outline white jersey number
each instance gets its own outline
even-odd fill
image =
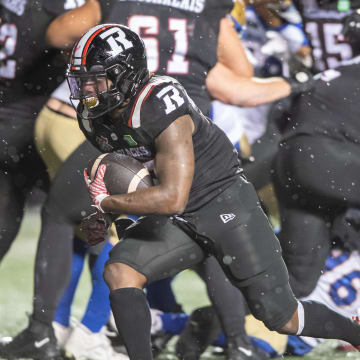
[[[16,60],[7,59],[15,53],[18,32],[16,26],[13,24],[4,24],[0,26],[0,77],[10,79],[14,79],[16,72]]]
[[[344,38],[341,33],[343,25],[339,23],[328,23],[320,24],[314,21],[306,22],[306,26],[305,28],[310,37],[313,48],[313,54],[314,60],[319,71],[322,71],[329,68],[334,68],[341,64],[342,61],[349,59],[353,56],[352,48],[348,43],[344,42]]]
[[[158,37],[160,33],[160,21],[156,16],[134,15],[128,19],[128,27],[142,37],[146,48],[149,72],[156,72],[159,70],[160,58],[160,51],[161,51]],[[166,71],[167,74],[188,74],[189,70],[189,62],[186,58],[188,49],[187,19],[172,18],[168,18],[168,31],[173,32],[174,42],[174,50],[171,59],[167,62]]]

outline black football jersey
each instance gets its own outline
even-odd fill
[[[285,137],[286,139],[296,134],[329,136],[344,141],[351,141],[360,145],[360,109],[359,105],[360,91],[360,58],[355,58],[352,65],[338,67],[335,69],[329,69],[318,75],[315,84],[314,90],[309,93],[301,95],[291,112]]]
[[[318,72],[339,66],[342,62],[360,54],[360,44],[349,44],[341,33],[343,28],[343,21],[344,17],[350,14],[353,10],[345,11],[337,11],[337,0],[298,0],[296,3],[302,15],[304,28],[309,40],[312,49],[312,53],[314,61],[314,71]],[[354,5],[354,1],[350,2]]]
[[[185,212],[189,213],[201,207],[217,195],[220,191],[233,183],[235,175],[240,172],[237,152],[225,134],[205,116],[200,111],[177,80],[167,76],[153,76],[144,86],[138,94],[126,108],[119,119],[114,120],[107,116],[91,121],[78,117],[79,125],[89,141],[102,152],[117,152],[133,157],[142,162],[151,170],[156,151],[154,143],[156,137],[174,121],[178,118],[187,114],[191,116],[194,122],[195,128],[193,135],[193,139],[195,159],[195,173],[188,203]],[[82,112],[81,103],[78,110]]]
[[[149,71],[162,75],[168,75],[176,78],[185,88],[205,115],[210,111],[210,97],[206,90],[205,83],[207,72],[216,62],[217,39],[220,19],[230,12],[233,6],[232,0],[119,0],[115,5],[110,16],[106,22],[113,23],[120,23],[127,26],[141,36],[144,41],[147,53]]]
[[[41,94],[50,93],[62,80],[65,68],[65,61],[58,51],[47,49],[45,42],[45,31],[50,22],[57,16],[76,5],[75,0],[1,0],[0,5],[1,17],[0,30],[0,103],[7,103],[16,101],[29,94]]]

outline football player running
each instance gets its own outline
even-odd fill
[[[242,291],[254,316],[263,321],[268,328],[282,333],[316,337],[344,339],[355,346],[360,346],[360,325],[336,313],[320,303],[296,300],[289,285],[287,271],[281,256],[281,248],[260,206],[254,189],[241,173],[236,152],[224,133],[207,119],[188,96],[181,84],[169,77],[148,73],[144,44],[137,34],[126,27],[114,24],[104,24],[89,30],[74,47],[69,66],[68,79],[73,99],[81,102],[77,108],[79,125],[88,140],[102,152],[114,151],[131,153],[140,161],[152,164],[160,184],[128,194],[109,195],[100,171],[93,183],[88,183],[90,193],[99,212],[144,215],[135,225],[127,229],[124,236],[111,252],[104,275],[110,289],[110,301],[119,332],[122,336],[131,359],[151,359],[150,330],[151,322],[149,309],[142,289],[148,283],[178,272],[200,262],[209,253],[214,255],[232,283]],[[83,226],[85,231],[99,215],[87,219]],[[125,140],[129,134],[134,141],[131,145]]]
[[[290,281],[294,287],[297,295],[303,297],[308,295],[313,291],[320,276],[330,249],[330,232],[333,222],[349,208],[360,208],[360,188],[357,180],[360,169],[359,154],[360,129],[358,124],[359,110],[357,105],[359,84],[359,60],[354,59],[353,63],[323,72],[317,77],[314,90],[296,100],[285,122],[285,132],[278,152],[275,158],[273,180],[280,206],[281,220],[281,231],[280,236],[285,260],[289,267]]]
[[[111,14],[115,20],[120,16],[133,27],[139,31],[143,30],[141,26],[144,21],[151,24],[164,23],[166,27],[171,26],[169,34],[161,33],[162,37],[158,38],[157,27],[152,28],[152,32],[146,42],[153,59],[150,66],[157,68],[164,73],[171,73],[178,78],[185,81],[187,90],[194,96],[204,112],[207,112],[210,104],[210,98],[205,88],[205,74],[216,61],[217,34],[219,21],[232,7],[232,1],[208,1],[205,7],[193,7],[182,9],[146,3],[136,4],[131,1],[117,3]],[[68,278],[70,265],[74,223],[80,221],[82,212],[88,213],[89,203],[85,187],[78,180],[79,174],[73,170],[83,168],[96,150],[86,141],[70,156],[55,179],[43,211],[43,225],[36,261],[34,308],[32,319],[36,321],[40,328],[48,329],[51,325],[59,298]],[[244,311],[239,307],[232,306],[233,299],[241,294],[235,289],[231,290],[228,282],[224,281],[225,276],[218,271],[219,264],[210,258],[204,266],[204,278],[208,278],[209,295],[214,298],[219,294],[214,302],[221,316],[222,324],[230,342],[234,339],[234,345],[243,342],[241,324]],[[228,64],[235,74],[245,76],[251,82],[252,69],[248,62],[228,19],[222,19],[220,29],[220,46],[218,60]],[[27,348],[33,341],[32,326],[24,331],[24,336],[15,337],[13,344],[3,350],[10,356],[15,349]],[[66,25],[66,18],[51,24],[52,43],[61,47],[71,43],[76,36],[70,36],[65,39],[54,38],[54,33],[60,35],[59,28],[75,29]],[[288,95],[291,90],[296,91],[297,86],[289,86],[288,82],[281,79],[281,90],[276,92],[278,97]],[[268,88],[272,99],[279,85],[278,79],[274,90],[269,84],[260,84],[259,87]],[[168,48],[175,52],[159,52],[157,44],[160,39],[161,49]],[[185,58],[182,46],[188,43],[187,54]],[[73,202],[75,196],[84,201]],[[207,41],[203,40],[203,34],[207,34]],[[174,63],[178,66],[178,70],[174,71]],[[47,115],[57,108],[51,110],[47,109]],[[236,55],[228,53],[230,48]],[[185,23],[193,25],[184,28]],[[34,348],[33,356],[38,356]],[[233,46],[225,45],[230,41]],[[175,12],[180,16],[175,19]],[[36,335],[41,338],[40,331]],[[206,49],[201,45],[206,43]],[[51,263],[45,259],[52,259]],[[63,275],[60,279],[58,273]]]

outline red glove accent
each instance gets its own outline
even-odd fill
[[[110,195],[107,189],[103,179],[106,171],[106,165],[102,164],[103,165],[100,165],[96,173],[95,180],[91,181],[86,168],[84,171],[84,176],[87,187],[91,197],[93,201],[94,206],[98,208],[101,212],[104,212],[101,207],[100,205],[103,199]]]

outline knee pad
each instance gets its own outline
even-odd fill
[[[317,276],[316,278],[314,277],[310,279],[304,280],[306,278],[301,278],[299,279],[292,276],[290,278],[291,288],[293,292],[297,298],[303,298],[309,296],[313,291],[316,287],[317,281],[316,282]]]
[[[298,306],[297,301],[293,294],[288,281],[288,276],[286,268],[282,258],[279,257],[267,270],[254,277],[252,283],[241,289],[248,303],[250,310],[254,317],[263,322],[268,329],[274,331],[280,331],[286,323],[291,319]]]

